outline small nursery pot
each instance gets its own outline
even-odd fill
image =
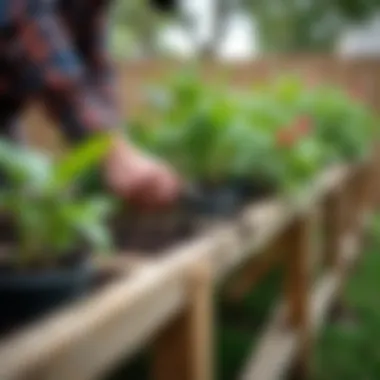
[[[181,205],[175,205],[174,207],[160,211],[153,212],[143,212],[130,208],[124,212],[120,212],[111,222],[111,227],[117,247],[122,251],[135,251],[149,253],[161,251],[189,238],[195,234],[197,221],[194,215],[181,207]]]
[[[234,216],[243,206],[249,202],[261,199],[274,193],[273,187],[269,185],[256,183],[251,180],[242,178],[236,178],[227,180],[217,184],[211,184],[205,182],[195,186],[194,191],[186,195],[186,199],[187,207],[191,207],[199,213],[207,216],[224,217]]]
[[[42,271],[28,271],[18,272],[3,268],[0,272],[0,318],[1,330],[5,331],[33,321],[58,307],[76,299],[85,293],[89,288],[92,282],[94,271],[92,266],[88,260],[82,259],[69,266],[53,268]]]
[[[241,201],[239,193],[234,189],[226,185],[214,186],[201,185],[196,188],[193,194],[188,194],[184,200],[186,207],[193,210],[200,215],[215,217],[225,217],[230,216],[236,213],[240,207]]]
[[[237,178],[229,180],[228,184],[238,195],[242,203],[244,204],[251,201],[257,201],[262,199],[273,195],[276,191],[275,185],[267,182],[255,180],[244,178]]]

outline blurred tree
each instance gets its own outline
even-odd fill
[[[179,0],[149,0],[150,5],[155,9],[161,12],[166,12],[164,13],[170,12],[170,13],[174,12],[179,9],[178,8],[179,4]]]
[[[298,52],[311,50],[316,51],[330,51],[335,47],[337,40],[346,27],[352,23],[363,21],[375,11],[380,9],[380,0],[242,0],[244,7],[254,14],[258,27],[261,49],[268,52]]]
[[[138,46],[141,49],[143,49],[143,54],[149,55],[153,53],[155,48],[154,38],[155,34],[154,31],[157,23],[156,16],[147,5],[146,1],[142,0],[134,0],[122,1],[124,0],[115,2],[115,6],[112,10],[112,35],[114,47],[114,53],[118,56],[125,56]]]
[[[158,32],[164,23],[176,15],[176,1],[172,0],[118,0],[112,10],[112,37],[113,49],[116,56],[123,57],[133,54],[137,54],[146,57],[150,57],[156,55],[158,46],[157,41]]]
[[[216,55],[220,44],[224,40],[228,20],[231,13],[236,7],[239,4],[234,0],[213,0],[214,16],[214,21],[212,27],[212,31],[211,36],[208,41],[201,46],[199,54],[203,57],[207,58],[211,58]]]

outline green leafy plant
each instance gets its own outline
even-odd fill
[[[169,161],[187,178],[193,181],[209,181],[218,183],[235,178],[243,178],[256,184],[267,184],[280,191],[293,189],[309,181],[329,164],[345,161],[358,161],[369,152],[374,129],[374,118],[372,112],[360,102],[334,87],[320,86],[313,89],[308,88],[299,77],[292,75],[283,76],[247,91],[233,91],[227,86],[205,83],[198,74],[181,74],[163,85],[155,91],[151,105],[153,119],[140,118],[131,130],[132,139],[153,153]]]
[[[356,99],[341,90],[327,86],[320,86],[313,91],[308,107],[310,113],[314,119],[317,137],[321,143],[326,154],[326,158],[328,162],[341,161],[352,161],[359,160],[368,155],[371,145],[371,141],[375,133],[375,119],[373,114],[368,107]]]
[[[46,266],[55,265],[61,256],[75,252],[84,243],[94,250],[107,250],[110,246],[111,242],[105,222],[106,217],[112,211],[113,205],[111,200],[106,196],[93,197],[89,196],[85,197],[79,195],[76,188],[83,174],[99,162],[108,149],[110,142],[109,137],[98,137],[76,148],[60,161],[55,162],[46,155],[29,148],[15,146],[8,141],[0,140],[0,167],[5,176],[6,184],[0,188],[0,207],[1,211],[11,216],[17,239],[11,257],[15,265],[20,265],[24,267],[35,266]]]

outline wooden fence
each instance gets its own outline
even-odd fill
[[[209,226],[203,234],[154,258],[150,258],[142,253],[138,255],[124,254],[98,263],[100,271],[114,271],[116,278],[95,292],[91,296],[0,342],[0,380],[88,380],[98,378],[122,359],[131,356],[148,344],[155,350],[150,377],[159,380],[215,380],[213,360],[212,298],[214,286],[229,277],[232,273],[239,274],[233,282],[227,286],[226,296],[238,300],[255,286],[275,263],[281,263],[285,272],[283,295],[267,325],[257,349],[253,351],[241,373],[241,379],[275,380],[280,378],[292,364],[296,366],[300,375],[307,376],[315,338],[324,321],[333,302],[341,294],[346,277],[359,255],[367,221],[375,208],[378,189],[378,159],[376,153],[365,162],[355,165],[331,167],[305,189],[296,200],[279,199],[253,204],[233,220]],[[373,75],[372,85],[377,79],[378,67],[372,62],[350,64],[338,62],[333,71],[354,80],[361,76]],[[368,93],[368,100],[377,105],[379,86],[374,86]],[[237,76],[250,72],[250,64],[235,70]],[[316,229],[321,231],[319,246],[314,245]],[[318,265],[323,269],[317,276],[315,269]],[[371,65],[371,71],[364,70],[365,65]],[[146,67],[134,68],[145,73]]]

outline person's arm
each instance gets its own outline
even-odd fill
[[[114,127],[114,108],[91,90],[88,81],[85,61],[77,54],[68,31],[55,12],[54,2],[39,0],[24,0],[25,7],[18,17],[17,28],[18,41],[22,50],[24,67],[22,72],[25,77],[25,83],[31,83],[43,93],[43,101],[50,115],[56,119],[65,134],[72,142],[80,140],[92,134],[109,130]]]
[[[119,113],[117,108],[116,81],[115,71],[113,66],[108,48],[108,24],[109,2],[108,0],[95,3],[92,1],[87,0],[86,27],[80,28],[76,31],[76,42],[86,64],[87,72],[87,83],[93,93],[96,93],[99,98],[106,102],[108,106],[112,108],[116,117]]]

